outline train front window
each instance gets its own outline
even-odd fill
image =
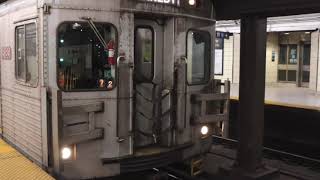
[[[209,80],[210,76],[210,70],[211,64],[210,66],[211,52],[211,37],[209,33],[207,32],[201,31],[191,30],[188,32],[187,39],[187,62],[188,66],[187,71],[187,79],[189,84],[193,85],[206,83]]]
[[[57,74],[58,86],[62,89],[66,91],[101,90],[112,90],[115,84],[115,70],[116,62],[115,58],[116,46],[116,38],[117,34],[116,29],[112,25],[104,23],[94,23],[95,29],[87,22],[68,22],[60,25],[58,29],[58,35]],[[103,38],[102,42],[99,38]]]

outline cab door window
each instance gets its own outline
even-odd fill
[[[140,27],[138,26],[135,31],[135,64],[136,68],[135,77],[136,81],[151,81],[153,80],[154,72],[154,32],[152,27],[146,26],[142,26]]]
[[[187,66],[188,64],[187,73],[187,79],[189,84],[192,85],[202,84],[207,83],[210,77],[210,69],[211,65],[210,61],[211,57],[211,37],[209,32],[195,30],[191,30],[188,32],[187,39]]]

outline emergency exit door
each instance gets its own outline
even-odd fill
[[[299,44],[281,44],[280,47],[280,51],[278,69],[278,81],[281,82],[295,83],[299,87],[309,87],[310,75],[310,55],[311,47],[310,43],[303,42]]]
[[[135,148],[146,147],[152,145],[161,145],[168,144],[168,137],[170,137],[170,118],[164,118],[164,110],[162,107],[167,95],[164,92],[164,81],[163,76],[164,72],[163,68],[164,64],[164,26],[153,20],[147,20],[135,19],[135,59],[134,80],[134,89],[135,93],[134,98],[134,129],[135,139],[134,144]],[[166,105],[165,108],[170,108],[170,105]]]
[[[298,77],[299,64],[298,57],[298,45],[296,44],[281,44],[280,47],[280,54],[278,68],[278,81],[281,82],[297,83]]]

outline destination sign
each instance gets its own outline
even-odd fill
[[[180,4],[180,0],[142,0],[140,1],[146,2],[150,2],[162,4],[174,5],[179,6]]]

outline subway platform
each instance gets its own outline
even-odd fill
[[[265,103],[269,105],[272,105],[288,107],[305,109],[314,110],[320,110],[320,94],[317,93],[307,88],[297,87],[294,85],[290,85],[276,84],[274,85],[270,85],[266,86],[265,97]],[[239,94],[239,84],[231,84],[231,99],[236,100],[238,100]],[[254,91],[254,89],[251,90]]]
[[[0,180],[55,180],[51,176],[35,164],[29,160],[16,150],[4,141],[5,140],[0,139]]]

